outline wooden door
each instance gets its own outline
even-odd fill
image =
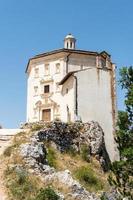
[[[46,109],[42,111],[42,120],[47,122],[50,121],[51,121],[51,109]]]

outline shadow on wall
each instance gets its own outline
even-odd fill
[[[61,93],[64,97],[70,90],[72,90],[74,86],[74,80],[71,76],[71,80],[68,79],[68,80],[63,84]]]

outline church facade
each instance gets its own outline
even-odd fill
[[[91,120],[98,121],[104,131],[105,135],[105,141],[108,153],[112,161],[116,159],[116,149],[114,139],[114,133],[115,129],[117,112],[116,109],[115,66],[111,61],[111,57],[106,51],[100,52],[96,52],[81,50],[76,49],[76,39],[69,33],[64,40],[64,48],[41,54],[34,57],[29,60],[26,71],[28,75],[27,100],[27,122],[46,121],[46,122],[51,121],[58,119],[65,122],[73,122],[79,120],[86,122]]]

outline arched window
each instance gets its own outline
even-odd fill
[[[70,44],[70,48],[72,48],[72,41]]]

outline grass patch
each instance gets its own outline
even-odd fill
[[[31,130],[31,131],[35,132],[33,131],[38,131],[44,128],[45,126],[46,125],[38,124],[33,124]]]
[[[76,150],[72,147],[72,146],[68,148],[65,153],[69,154],[71,157],[74,157],[78,154]]]
[[[81,148],[81,153],[80,151],[81,158],[85,161],[90,162],[90,150],[88,146],[86,145],[82,145]]]
[[[56,158],[57,160],[57,158],[55,150],[51,147],[49,147],[47,148],[48,152],[46,157],[49,165],[52,167],[56,168],[57,166]]]
[[[74,176],[75,174],[75,176],[85,188],[89,190],[93,190],[96,191],[101,190],[103,189],[103,185],[100,179],[99,181],[99,178],[97,178],[93,170],[88,167],[85,167],[83,166],[79,168],[75,171]]]

